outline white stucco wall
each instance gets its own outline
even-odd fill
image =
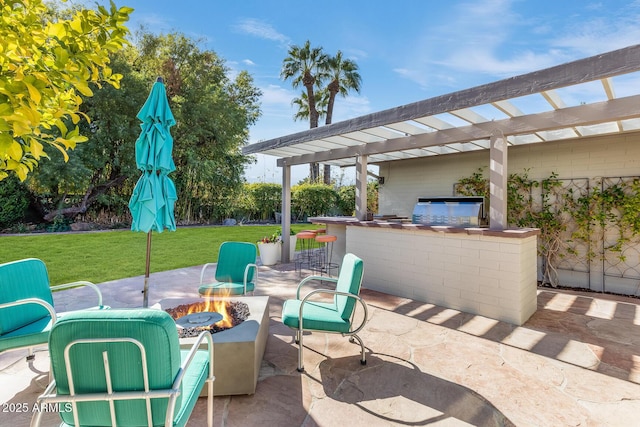
[[[640,175],[640,131],[624,134],[584,138],[561,142],[553,142],[508,148],[508,173],[527,173],[530,178],[539,180],[550,176],[555,172],[560,179],[588,178],[594,186],[597,178]],[[379,214],[394,214],[410,217],[418,197],[453,196],[453,184],[461,178],[468,177],[483,166],[488,177],[489,151],[477,152],[438,156],[412,160],[398,161],[381,164],[379,174],[385,178],[385,183],[379,187]],[[590,264],[590,273],[562,271],[559,278],[561,285],[588,288],[595,290],[640,295],[636,280],[605,278],[603,274],[603,263],[599,260]],[[637,263],[634,257],[628,261],[635,268]],[[542,278],[540,270],[537,277]]]
[[[563,142],[551,142],[508,148],[508,173],[522,173],[528,169],[529,178],[538,179],[549,177],[554,171],[561,178],[593,178],[605,176],[627,176],[640,175],[640,132],[619,135],[580,139]],[[449,196],[453,195],[453,183],[462,178],[469,176],[481,167],[488,168],[489,150],[485,151],[436,156],[412,160],[397,161],[380,164],[379,175],[385,178],[385,183],[379,187],[379,214],[394,214],[410,217],[418,197]]]

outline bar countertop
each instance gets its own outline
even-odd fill
[[[540,230],[536,228],[516,228],[501,230],[492,230],[488,228],[476,227],[459,227],[444,225],[430,225],[406,223],[401,221],[380,219],[375,219],[371,221],[363,221],[359,220],[354,217],[340,216],[335,217],[312,217],[308,218],[309,222],[316,224],[338,225],[377,228],[395,229],[411,231],[426,231],[475,235],[491,236],[509,238],[526,238],[532,236],[540,235]]]

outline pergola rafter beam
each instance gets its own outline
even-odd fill
[[[548,90],[550,91],[545,91],[540,94],[545,98],[545,99],[552,107],[552,108],[556,110],[566,108],[566,104],[565,103],[556,91],[552,90]]]
[[[610,77],[608,78],[601,79],[601,82],[606,95],[609,100],[615,99],[615,91],[613,85],[612,79]],[[622,122],[618,121],[616,122],[618,129],[618,131],[622,132],[623,130]]]
[[[518,76],[413,103],[348,120],[249,145],[243,148],[243,154],[261,153],[290,145],[299,144],[324,138],[410,120],[423,123],[420,119],[435,115],[524,96],[588,82],[589,82],[640,70],[640,44],[618,50]]]
[[[467,108],[468,109],[464,109],[453,111],[451,111],[448,113],[470,123],[477,123],[489,121],[488,119],[479,114],[472,110]]]
[[[497,101],[490,104],[506,115],[510,117],[521,116],[525,114],[521,110],[508,100],[504,100],[502,101]]]
[[[540,113],[475,124],[382,141],[311,154],[279,159],[278,166],[301,164],[334,160],[362,155],[372,155],[410,149],[423,148],[490,138],[494,130],[500,130],[505,136],[512,135],[531,134],[536,132],[561,130],[578,126],[584,126],[617,121],[640,117],[640,95],[633,96],[596,103],[588,104]]]

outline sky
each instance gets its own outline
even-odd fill
[[[303,45],[306,41],[332,55],[338,51],[357,63],[362,80],[361,91],[336,100],[333,123],[583,58],[640,43],[640,1],[622,0],[397,0],[393,1],[349,0],[325,0],[321,2],[304,0],[245,0],[233,1],[211,0],[114,0],[117,6],[134,7],[128,27],[134,31],[142,25],[150,32],[160,34],[179,32],[199,42],[200,49],[215,51],[225,62],[231,78],[241,70],[248,71],[262,92],[260,119],[250,129],[249,144],[308,129],[308,121],[294,121],[295,110],[290,101],[300,95],[300,89],[294,90],[290,82],[280,79],[281,65],[291,45]],[[258,163],[244,171],[248,182],[281,182],[281,170],[272,156],[257,155]],[[352,184],[355,178],[351,167],[341,171],[334,167],[332,176],[344,184]],[[294,166],[292,170],[292,184],[308,176],[308,166]]]

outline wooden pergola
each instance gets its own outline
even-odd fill
[[[277,165],[283,168],[282,226],[284,236],[289,234],[291,215],[291,166],[313,162],[356,167],[356,218],[365,219],[367,202],[366,198],[367,164],[489,149],[491,193],[490,228],[501,229],[507,224],[506,211],[507,150],[511,146],[541,143],[640,130],[640,44],[537,71],[320,127],[256,143],[243,148],[243,154],[261,153],[278,157]],[[283,261],[288,261],[289,243],[285,238],[283,249]],[[577,101],[568,101],[573,93],[580,93],[584,96]],[[622,96],[616,96],[615,89],[621,90]]]

